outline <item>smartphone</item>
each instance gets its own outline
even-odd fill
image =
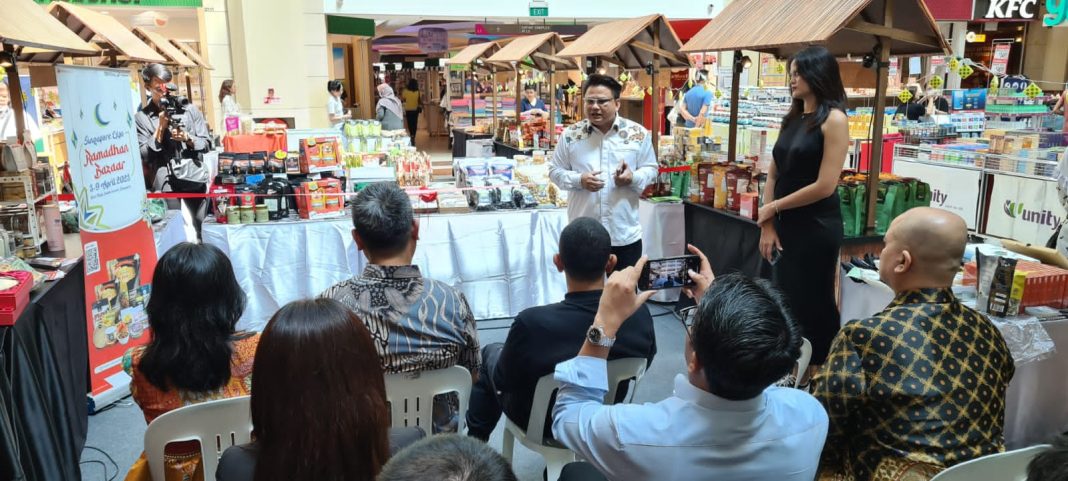
[[[689,275],[687,271],[692,270],[696,272],[700,272],[700,257],[693,255],[680,256],[651,260],[646,262],[638,282],[638,288],[642,291],[675,288],[696,285]]]
[[[782,255],[782,251],[777,248],[773,248],[771,254],[771,258],[769,262],[772,266],[776,265],[781,259]]]

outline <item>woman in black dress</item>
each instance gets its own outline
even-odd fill
[[[839,255],[843,234],[837,186],[847,153],[849,140],[845,93],[836,59],[823,47],[810,47],[797,53],[790,61],[790,83],[793,100],[792,107],[783,120],[781,133],[773,149],[774,161],[771,165],[765,189],[765,204],[759,211],[758,222],[762,229],[760,247],[762,256],[773,264],[773,280],[784,293],[793,313],[814,348],[808,373],[823,363],[840,323],[835,291]],[[799,378],[807,380],[807,373],[798,373]]]

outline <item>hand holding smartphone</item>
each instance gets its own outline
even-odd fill
[[[701,262],[699,257],[694,255],[681,256],[650,260],[645,264],[638,282],[638,290],[658,290],[696,285],[693,279],[688,275],[688,271],[701,272]]]

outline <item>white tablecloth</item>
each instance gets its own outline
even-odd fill
[[[163,220],[153,225],[155,243],[158,257],[162,257],[164,253],[174,246],[182,242],[189,241],[186,230],[186,222],[180,210],[168,210]]]
[[[683,203],[653,203],[642,200],[639,204],[639,220],[643,229],[643,251],[651,259],[680,256],[687,254],[685,241],[684,214]],[[660,290],[651,300],[659,302],[676,302],[681,292],[680,288]]]
[[[567,223],[566,211],[556,209],[464,214],[419,215],[420,237],[414,261],[427,277],[445,282],[463,291],[477,319],[512,317],[525,308],[561,300],[566,292],[566,281],[552,264],[560,233]],[[221,248],[230,258],[240,284],[248,296],[247,308],[239,324],[240,329],[260,330],[279,307],[293,300],[314,297],[333,285],[361,273],[368,261],[357,249],[351,235],[351,218],[341,217],[333,220],[241,225],[205,223],[202,230],[203,241]]]

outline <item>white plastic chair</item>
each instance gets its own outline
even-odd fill
[[[144,448],[152,479],[158,481],[165,481],[164,450],[165,446],[170,443],[195,440],[199,441],[203,464],[204,480],[214,480],[219,458],[228,447],[251,442],[252,424],[250,414],[250,396],[242,396],[189,405],[160,415],[149,424],[144,436]]]
[[[1033,457],[1046,450],[1050,449],[1050,445],[1037,445],[1030,447],[1003,453],[998,453],[989,455],[958,464],[947,469],[932,478],[931,481],[1027,481],[1027,466]]]
[[[798,370],[794,382],[794,388],[800,387],[800,383],[803,378],[811,360],[812,352],[812,346],[809,340],[802,338],[801,354],[797,361],[797,366]]]
[[[561,385],[554,378],[554,374],[549,374],[540,378],[536,386],[527,429],[519,426],[505,416],[505,430],[503,434],[502,453],[506,460],[511,464],[513,460],[514,442],[517,438],[523,446],[540,454],[545,459],[548,481],[557,481],[564,466],[577,460],[575,453],[565,447],[546,445],[543,436],[544,425],[550,414],[550,400]],[[628,398],[632,399],[638,382],[645,373],[647,361],[645,358],[624,358],[608,361],[608,374],[609,390],[604,399],[604,404],[614,404],[619,384],[634,379],[634,384],[628,392]]]
[[[454,366],[444,369],[411,373],[386,374],[385,383],[387,400],[390,404],[392,427],[419,427],[429,434],[433,432],[433,400],[435,396],[456,392],[459,399],[459,419],[458,432],[464,432],[466,415],[472,386],[472,380],[470,372],[462,366]]]

